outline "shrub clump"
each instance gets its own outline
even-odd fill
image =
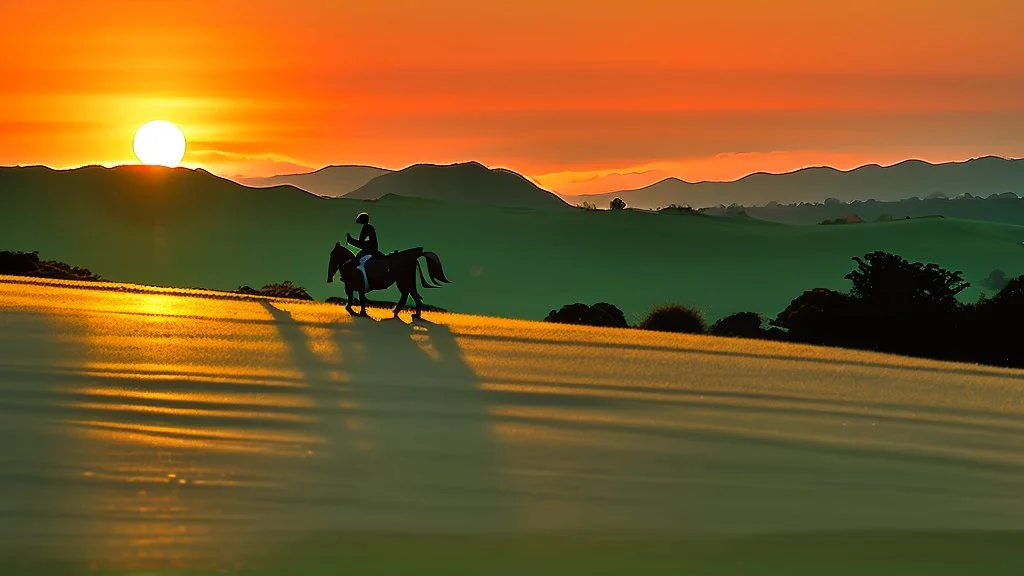
[[[101,277],[84,268],[69,265],[63,262],[48,260],[40,260],[38,251],[29,252],[0,251],[0,274],[9,275],[38,277],[53,279],[93,281],[102,281]]]
[[[648,315],[637,327],[646,330],[683,333],[700,334],[707,333],[706,323],[702,313],[698,310],[680,305],[665,305],[654,309]]]
[[[306,300],[314,300],[303,287],[294,285],[290,280],[284,282],[265,285],[257,291],[248,286],[241,286],[236,292],[241,294],[263,296],[279,298]]]
[[[718,320],[711,326],[710,333],[717,336],[747,338],[763,338],[767,337],[767,333],[763,326],[765,320],[763,316],[757,313],[751,312],[739,312]]]
[[[1005,288],[1009,284],[1011,279],[1007,277],[1005,272],[1000,269],[993,269],[986,278],[981,281],[981,285],[986,289],[997,292]]]
[[[552,309],[543,321],[547,322],[604,327],[628,328],[629,326],[622,311],[614,305],[602,302],[589,306],[582,303],[576,303],[565,305],[556,311]]]

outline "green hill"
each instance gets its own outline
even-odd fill
[[[461,204],[489,205],[524,208],[567,210],[573,208],[556,195],[540,188],[521,175],[509,170],[488,168],[477,162],[470,162],[447,165],[419,164],[375,178],[362,187],[346,195],[347,199],[374,200],[393,195],[428,199]]]
[[[1012,275],[1024,273],[1024,227],[950,219],[928,219],[848,226],[792,226],[749,219],[697,217],[630,211],[542,210],[447,203],[393,196],[375,202],[317,197],[292,187],[248,188],[201,171],[142,167],[88,168],[66,171],[34,167],[0,169],[0,250],[40,251],[40,257],[85,267],[109,280],[229,290],[291,280],[319,300],[343,294],[340,284],[326,284],[327,256],[335,242],[358,230],[353,217],[362,210],[370,211],[384,252],[420,245],[439,253],[452,284],[425,292],[426,303],[459,312],[538,319],[565,303],[606,301],[617,305],[634,321],[656,304],[676,301],[700,307],[710,320],[744,309],[774,315],[804,290],[814,287],[850,288],[842,276],[854,267],[849,258],[879,249],[961,270],[975,284],[997,267]],[[375,300],[394,299],[395,288],[371,295]],[[981,292],[971,287],[964,297],[975,299]]]

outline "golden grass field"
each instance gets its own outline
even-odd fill
[[[68,573],[89,568],[120,574],[212,573],[222,567],[262,574],[796,574],[1019,573],[1024,515],[1024,372],[783,343],[574,326],[430,312],[421,323],[373,309],[373,318],[351,318],[341,306],[197,291],[3,277],[0,291],[0,566],[20,566],[16,573]]]

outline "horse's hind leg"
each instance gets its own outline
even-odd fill
[[[422,307],[423,303],[423,299],[416,288],[415,281],[413,281],[411,291],[412,296],[416,304],[416,311],[412,318],[421,318]]]
[[[367,296],[365,291],[360,291],[360,298],[361,306],[360,315],[365,316],[367,315],[366,309],[367,305]]]

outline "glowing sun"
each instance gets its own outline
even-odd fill
[[[139,128],[135,135],[133,146],[136,157],[144,164],[172,167],[178,166],[184,156],[186,145],[186,141],[184,135],[180,129],[170,122],[162,120],[155,120],[147,123]]]

